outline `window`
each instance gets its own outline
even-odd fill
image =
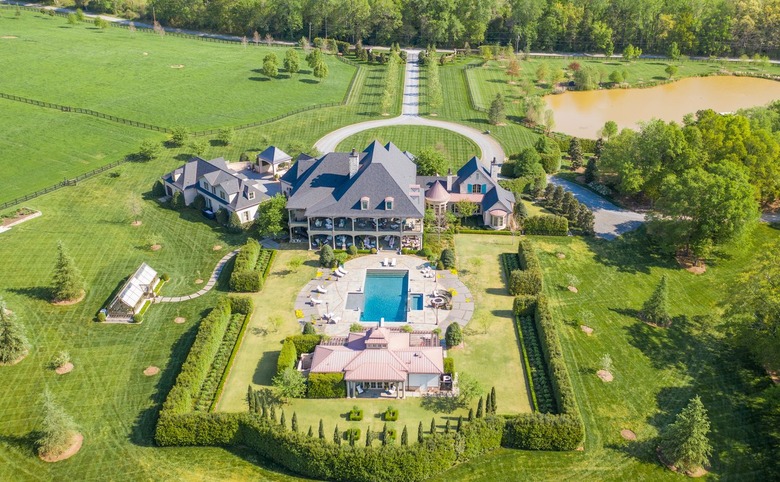
[[[482,185],[480,184],[473,184],[472,187],[471,192],[476,193],[482,193]]]
[[[244,222],[248,222],[249,220],[249,213],[248,211],[244,211],[243,214]]]
[[[251,191],[249,191],[248,195],[248,199],[250,200],[254,200],[255,198],[255,192]]]
[[[208,185],[206,181],[204,181],[206,180],[202,181],[201,185],[204,190],[208,191]]]
[[[212,194],[215,194],[216,196],[216,187],[212,186],[211,189]]]
[[[361,210],[368,210],[369,208],[369,198],[367,197],[362,197],[360,202],[361,204]]]
[[[394,203],[394,199],[391,197],[387,197],[385,200],[385,209],[388,210],[393,210]]]
[[[219,193],[219,197],[223,199],[227,199],[224,191],[222,190],[220,190]]]
[[[504,225],[504,217],[502,216],[491,216],[491,224],[495,227],[503,227]]]

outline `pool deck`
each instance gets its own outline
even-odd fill
[[[314,318],[320,331],[330,336],[347,335],[352,323],[360,322],[360,312],[356,310],[346,310],[346,302],[348,293],[362,292],[367,269],[386,270],[409,270],[409,293],[420,293],[424,295],[423,310],[412,310],[407,312],[407,322],[385,322],[386,327],[400,327],[409,324],[416,330],[432,330],[438,327],[444,331],[449,324],[456,322],[464,326],[470,321],[474,310],[473,298],[467,287],[450,270],[434,271],[436,278],[424,278],[423,270],[430,264],[425,259],[414,256],[382,254],[362,256],[347,262],[343,267],[349,272],[340,278],[332,274],[333,270],[321,268],[322,276],[312,280],[301,290],[296,299],[295,309],[303,312],[302,322],[310,321]],[[437,289],[455,290],[457,294],[452,298],[452,310],[431,308],[432,293]],[[382,260],[396,258],[396,267],[382,267]],[[337,323],[328,323],[324,316],[331,312],[335,318],[340,318]],[[318,285],[322,285],[327,293],[319,293],[315,291]],[[379,325],[374,322],[361,322],[366,327]],[[311,305],[312,298],[320,300],[319,304]]]

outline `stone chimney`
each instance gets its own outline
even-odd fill
[[[351,178],[357,173],[359,166],[359,156],[356,152],[356,149],[353,148],[350,154],[349,159],[349,177]]]
[[[498,166],[496,158],[494,157],[491,163],[490,168],[490,175],[493,180],[497,180],[499,171],[499,166]]]
[[[451,168],[449,168],[448,171],[446,179],[446,186],[447,192],[452,192],[453,183],[454,183],[455,176],[454,176]]]

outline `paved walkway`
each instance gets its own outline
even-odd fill
[[[557,186],[561,186],[572,193],[577,200],[593,211],[595,219],[595,235],[604,239],[611,240],[627,232],[637,229],[645,220],[644,214],[622,209],[613,204],[597,194],[575,183],[553,176],[548,176],[548,181]]]
[[[303,311],[302,321],[314,320],[322,327],[321,332],[331,336],[347,336],[351,324],[359,322],[362,304],[361,300],[347,302],[347,298],[354,294],[358,298],[362,297],[366,270],[370,269],[383,270],[409,270],[409,292],[423,294],[423,309],[407,311],[407,322],[417,330],[431,330],[438,327],[444,331],[449,324],[456,322],[464,326],[471,320],[474,310],[473,298],[469,289],[449,270],[435,271],[435,278],[425,278],[422,272],[428,264],[426,260],[414,256],[396,255],[391,252],[362,256],[345,263],[346,275],[340,278],[331,274],[333,270],[321,269],[323,276],[312,280],[299,292],[295,302],[295,309]],[[434,309],[429,305],[435,290],[448,290],[454,289],[456,293],[452,300],[452,310]],[[397,262],[396,267],[382,267],[382,260],[395,258]],[[326,323],[325,318],[330,313],[339,320],[335,323]],[[386,322],[387,326],[405,326],[406,322]],[[326,293],[321,293],[316,290],[319,285],[325,288]],[[363,322],[363,326],[374,326],[377,322]],[[320,300],[319,304],[312,304],[312,299]]]
[[[478,146],[481,152],[481,161],[488,166],[494,158],[500,163],[504,162],[506,156],[499,142],[489,135],[471,127],[451,122],[427,118],[419,116],[420,94],[419,89],[420,67],[417,61],[419,52],[415,50],[408,50],[405,68],[405,79],[403,96],[402,115],[392,118],[375,120],[354,124],[340,128],[327,134],[315,143],[315,148],[324,153],[333,152],[344,139],[366,130],[390,126],[412,125],[438,128],[454,132],[470,139]]]
[[[211,290],[215,285],[224,267],[230,259],[238,254],[239,250],[234,250],[223,257],[217,264],[210,278],[205,286],[194,294],[175,297],[158,297],[153,301],[156,303],[172,303],[186,301],[202,296]]]

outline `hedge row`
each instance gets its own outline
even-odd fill
[[[574,396],[574,392],[562,352],[556,324],[549,311],[546,298],[542,295],[534,297],[526,296],[516,298],[514,309],[516,319],[533,315],[533,320],[545,363],[548,377],[559,412],[558,414],[544,414],[540,413],[522,414],[507,421],[502,445],[506,447],[537,450],[574,450],[580,445],[584,437],[584,426]]]
[[[539,215],[526,218],[523,226],[524,234],[533,235],[547,235],[564,236],[568,234],[568,221],[565,217],[554,215]]]
[[[308,384],[307,398],[343,398],[347,396],[346,391],[346,386],[343,373],[310,373],[308,379],[307,386]]]
[[[228,364],[229,359],[245,321],[248,315],[237,313],[231,315],[231,319],[226,328],[220,346],[215,355],[210,369],[201,387],[200,393],[194,402],[194,407],[196,411],[208,411],[214,402],[216,393]]]
[[[528,238],[521,238],[518,248],[518,253],[516,256],[508,253],[502,255],[503,266],[507,277],[508,289],[512,295],[535,295],[541,292],[543,284],[543,277],[541,267],[531,242]]]
[[[270,250],[262,249],[257,241],[253,239],[249,239],[236,257],[235,264],[230,279],[230,288],[232,291],[245,292],[257,292],[261,290],[266,279],[269,273],[276,254],[274,250]]]
[[[541,264],[537,255],[535,249],[531,240],[527,238],[522,238],[519,243],[518,248],[518,257],[521,269],[526,270],[538,268],[541,269]]]
[[[510,275],[509,288],[510,293],[514,295],[534,295],[540,293],[542,288],[542,275],[541,270],[537,268],[538,269],[524,270],[518,270],[512,271]]]
[[[298,358],[294,343],[288,338],[283,343],[277,362],[277,375],[282,373],[286,369],[295,366]]]
[[[180,372],[163,405],[158,422],[155,439],[159,445],[187,445],[192,436],[189,429],[181,429],[184,422],[177,420],[179,416],[191,417],[194,409],[194,402],[197,398],[223,340],[226,329],[231,318],[231,301],[226,298],[221,298],[207,316],[200,322],[195,339]]]
[[[322,339],[322,335],[316,334],[298,334],[300,335],[288,336],[285,341],[289,340],[294,345],[297,357],[299,357],[306,353],[312,353],[317,345],[319,344]]]

